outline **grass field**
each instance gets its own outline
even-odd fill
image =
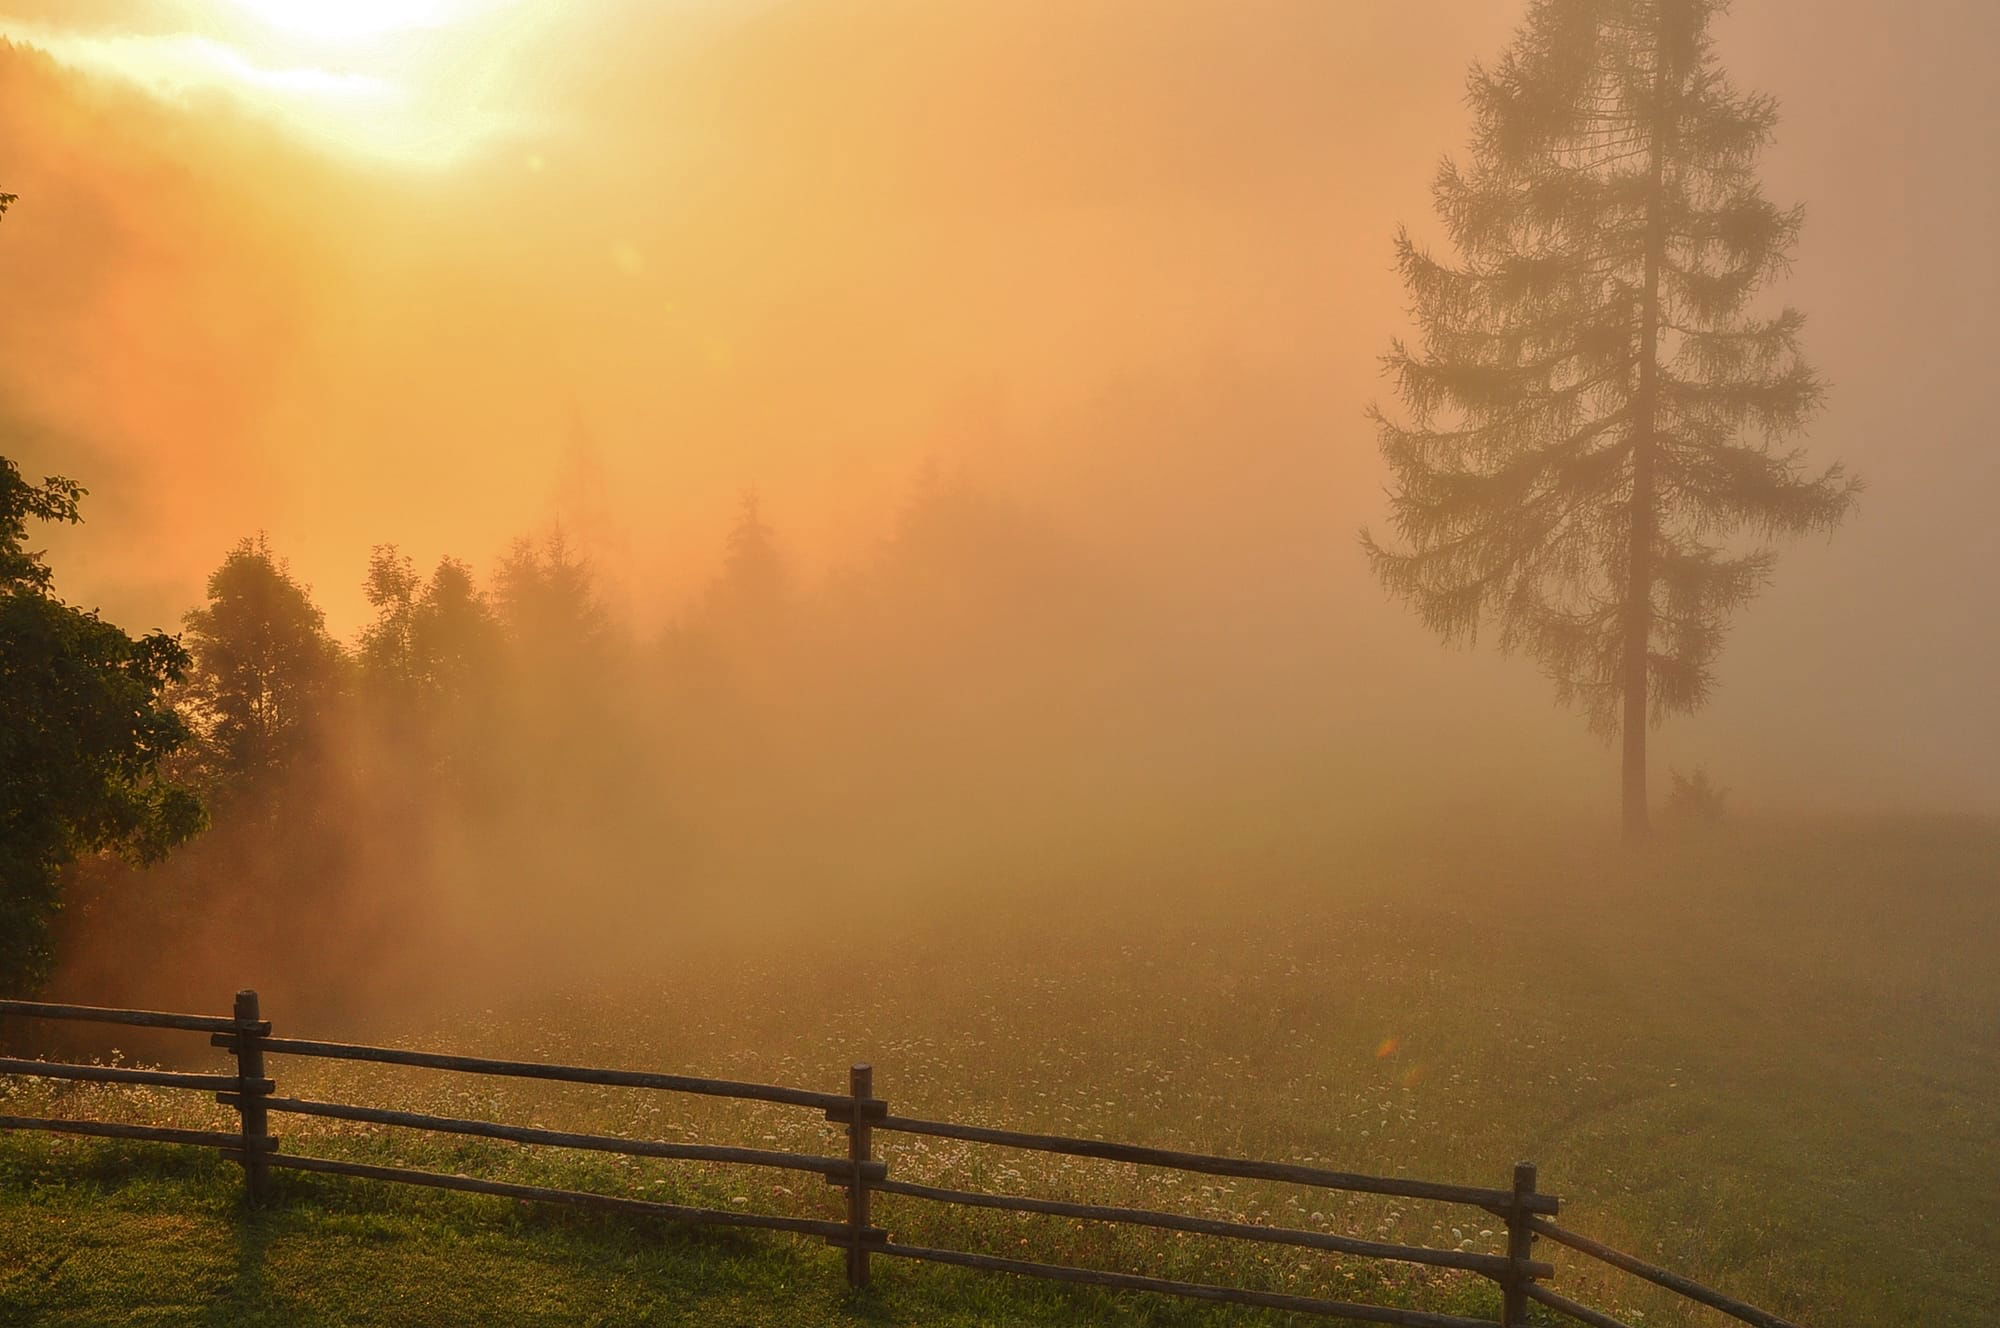
[[[656,982],[437,1016],[421,1027],[289,1027],[299,1035],[399,1037],[440,1049],[671,1069],[839,1089],[849,1060],[873,1060],[878,1090],[899,1112],[1502,1187],[1516,1158],[1536,1159],[1570,1226],[1810,1324],[1887,1323],[1973,1328],[2000,1318],[2000,826],[1943,820],[1757,827],[1685,838],[1643,862],[1595,848],[1547,849],[1526,837],[1273,851],[1227,872],[1192,861],[1152,868],[1145,896],[1023,890],[1004,908],[907,922],[858,995],[840,946],[770,948],[677,962]],[[996,1276],[879,1261],[876,1291],[857,1301],[841,1290],[837,1252],[786,1238],[700,1235],[327,1177],[286,1175],[272,1210],[246,1217],[228,1165],[168,1148],[14,1136],[0,1141],[0,1323],[1275,1324],[1277,1317],[1064,1290]],[[891,1196],[877,1214],[903,1240],[1313,1294],[1491,1313],[1491,1291],[1456,1278],[1178,1236],[934,1208]],[[885,1137],[896,1176],[1498,1250],[1497,1223],[1474,1212]],[[828,1151],[838,1139],[813,1113],[373,1067],[275,1061],[281,1091],[504,1120]],[[578,1155],[283,1117],[286,1148],[643,1195],[834,1216],[838,1195],[810,1178]],[[200,1122],[231,1119],[188,1095],[39,1084],[14,1083],[7,1112]],[[1549,1252],[1561,1290],[1644,1325],[1716,1323],[1617,1274]]]

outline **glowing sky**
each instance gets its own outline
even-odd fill
[[[1435,235],[1428,190],[1439,157],[1463,150],[1465,69],[1505,48],[1522,0],[219,0],[0,0],[0,33],[50,52],[0,51],[0,186],[21,196],[0,232],[0,419],[24,468],[89,484],[88,525],[49,536],[67,591],[134,629],[173,624],[236,539],[267,530],[346,633],[364,618],[359,569],[377,541],[490,566],[512,537],[561,519],[640,622],[656,623],[702,584],[746,485],[815,574],[867,555],[921,462],[940,458],[1020,491],[1121,558],[1144,559],[1162,596],[1213,626],[1216,657],[1259,677],[1293,668],[1299,695],[1435,737],[1440,752],[1502,711],[1591,764],[1602,754],[1524,662],[1446,652],[1371,580],[1353,532],[1381,521],[1383,474],[1363,407],[1383,392],[1377,356],[1408,323],[1390,243],[1398,223]],[[2000,161],[1990,149],[2000,4],[1937,0],[1890,21],[1860,0],[1744,0],[1717,32],[1740,86],[1776,96],[1783,119],[1761,169],[1773,200],[1806,204],[1806,234],[1780,297],[1806,311],[1808,352],[1834,389],[1808,446],[1870,481],[1861,514],[1835,538],[1786,548],[1773,590],[1738,623],[1715,705],[1665,737],[1743,786],[1872,797],[1879,786],[2000,799],[2000,709],[1965,700],[1990,696],[2000,617],[1987,612],[1996,539],[1990,393]]]
[[[512,73],[557,9],[534,0],[184,0],[121,9],[122,23],[93,23],[90,7],[0,14],[0,35],[32,43],[78,69],[121,77],[183,101],[221,95],[276,120],[323,147],[412,166],[453,163],[502,134],[529,130],[534,118],[511,98]]]

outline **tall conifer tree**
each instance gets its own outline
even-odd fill
[[[1630,839],[1647,833],[1647,725],[1706,699],[1727,618],[1765,583],[1775,556],[1759,540],[1834,527],[1858,490],[1838,466],[1814,472],[1792,443],[1822,398],[1821,382],[1800,356],[1798,312],[1756,308],[1756,292],[1786,266],[1802,214],[1766,201],[1753,168],[1777,121],[1772,99],[1733,90],[1715,57],[1709,27],[1727,0],[1532,0],[1523,30],[1495,68],[1475,67],[1468,82],[1474,125],[1469,166],[1442,165],[1433,196],[1458,260],[1437,259],[1401,232],[1397,256],[1422,334],[1413,346],[1397,341],[1385,361],[1409,414],[1403,422],[1371,410],[1392,475],[1395,546],[1362,536],[1377,574],[1447,640],[1470,641],[1488,625],[1504,650],[1528,652],[1598,730],[1623,734],[1623,820]]]

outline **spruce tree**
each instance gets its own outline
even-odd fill
[[[760,495],[753,489],[742,494],[738,518],[728,534],[723,569],[711,592],[711,600],[728,600],[735,613],[764,623],[776,616],[789,594],[788,571],[773,528],[762,514]]]
[[[1822,399],[1822,383],[1800,355],[1801,315],[1759,307],[1758,291],[1786,267],[1802,214],[1767,201],[1753,171],[1777,121],[1774,101],[1732,89],[1714,53],[1709,27],[1727,0],[1532,0],[1522,32],[1495,67],[1472,69],[1470,165],[1443,164],[1433,185],[1437,210],[1458,258],[1439,259],[1400,232],[1397,258],[1422,335],[1414,345],[1397,341],[1384,361],[1409,414],[1402,422],[1371,409],[1393,481],[1394,546],[1362,536],[1376,573],[1447,641],[1470,642],[1487,626],[1503,650],[1529,653],[1600,732],[1622,734],[1624,824],[1629,839],[1647,833],[1647,726],[1708,697],[1727,618],[1765,584],[1774,560],[1763,539],[1833,528],[1858,492],[1839,466],[1815,472],[1793,442]]]

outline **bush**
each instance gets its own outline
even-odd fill
[[[1671,775],[1672,785],[1667,802],[1667,813],[1676,821],[1692,823],[1714,823],[1724,818],[1729,791],[1711,780],[1704,769],[1697,767],[1690,776],[1674,770]]]

